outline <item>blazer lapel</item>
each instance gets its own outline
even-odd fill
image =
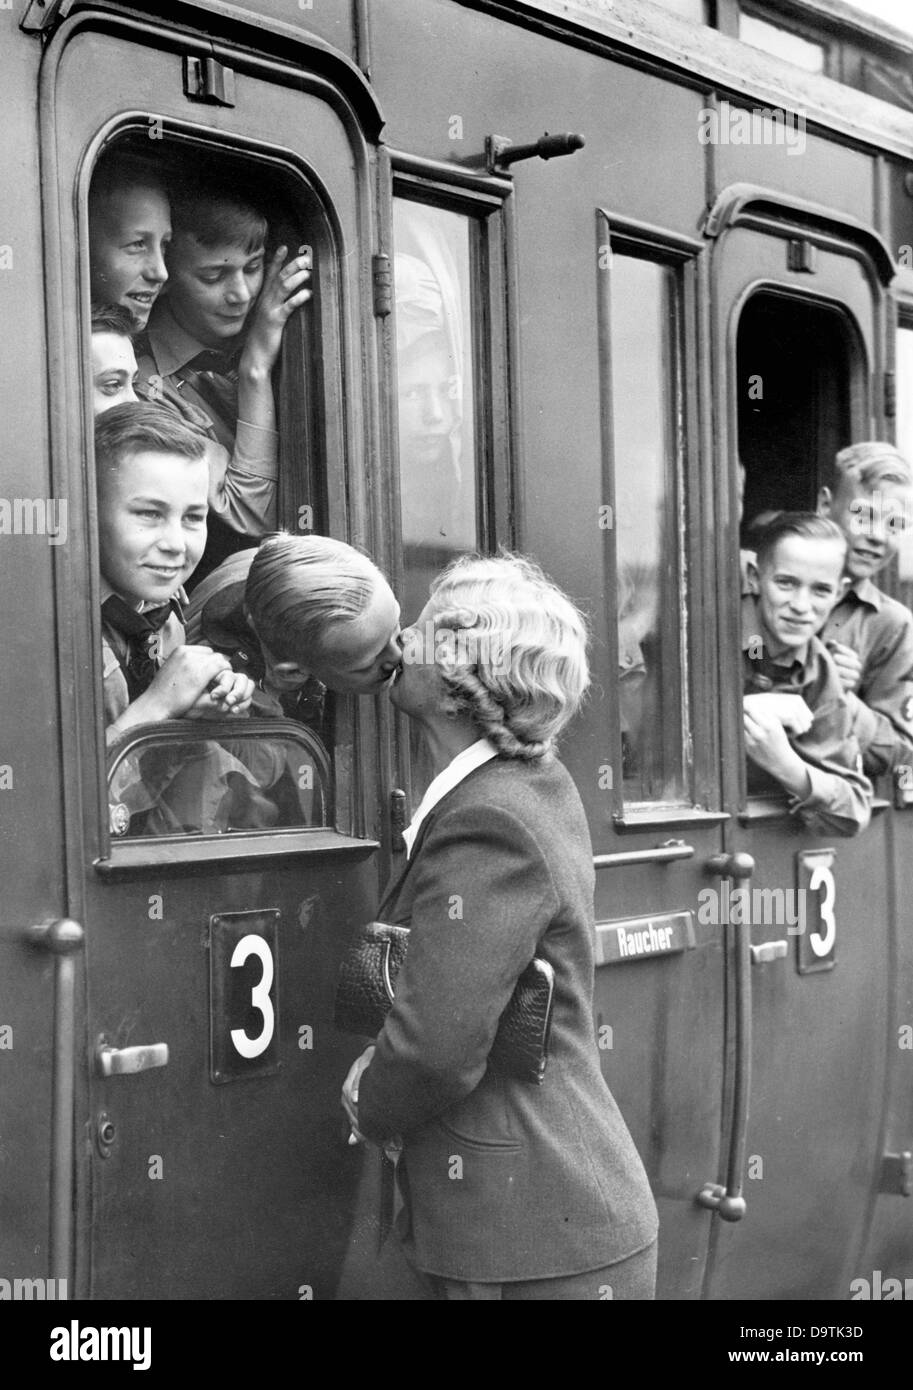
[[[411,856],[406,859],[399,869],[394,871],[390,878],[377,911],[377,920],[386,922],[389,909],[399,896],[403,884],[417,857],[429,826],[434,820],[437,807],[434,807],[424,819],[419,829],[418,835],[413,845]]]

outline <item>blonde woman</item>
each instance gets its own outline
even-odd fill
[[[403,1205],[396,1227],[407,1257],[439,1299],[483,1300],[653,1298],[655,1275],[656,1212],[642,1164],[600,1070],[592,1017],[594,884],[591,843],[580,797],[554,750],[555,739],[576,711],[588,683],[585,624],[575,607],[532,563],[518,557],[456,560],[433,584],[429,602],[413,627],[403,632],[403,664],[390,697],[421,729],[436,773],[406,833],[408,862],[378,910],[379,919],[411,927],[408,955],[397,981],[395,1003],[378,1038],[355,1063],[344,1085],[343,1102],[356,1135],[382,1144],[397,1136],[403,1141],[397,1176]],[[516,1080],[488,1062],[498,1023],[521,972],[536,953],[552,964],[557,981],[548,1063],[541,1086]]]

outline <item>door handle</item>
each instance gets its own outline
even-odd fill
[[[735,1070],[732,1119],[725,1186],[711,1182],[705,1183],[696,1198],[700,1205],[719,1214],[721,1219],[731,1222],[741,1220],[748,1208],[742,1192],[751,1078],[752,1020],[750,925],[732,926],[736,932],[735,973]],[[744,852],[711,856],[706,866],[709,871],[734,880],[750,880],[756,864],[751,855]]]
[[[159,1043],[122,1048],[116,1048],[106,1043],[104,1038],[100,1038],[96,1050],[96,1063],[100,1075],[104,1077],[136,1074],[146,1070],[167,1066],[169,1059],[169,1048],[167,1043]]]

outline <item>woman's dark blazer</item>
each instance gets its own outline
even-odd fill
[[[369,1139],[403,1138],[398,1178],[405,1203],[397,1226],[409,1254],[419,1269],[451,1279],[500,1282],[562,1276],[600,1268],[645,1248],[656,1235],[656,1210],[639,1156],[600,1070],[592,1017],[594,876],[591,844],[581,800],[561,762],[527,762],[499,757],[476,769],[435,806],[421,825],[411,860],[390,887],[378,913],[379,919],[412,927],[408,955],[396,983],[396,999],[359,1086],[359,1128]],[[548,1067],[541,1087],[502,1075],[487,1062],[499,1020],[521,971],[537,952],[555,969],[556,988]]]

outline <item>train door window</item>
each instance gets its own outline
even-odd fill
[[[476,427],[475,332],[472,313],[473,221],[462,214],[399,197],[394,199],[394,268],[398,438],[404,612],[412,619],[423,609],[431,579],[456,555],[479,546]]]
[[[896,337],[896,367],[897,395],[896,440],[898,449],[906,459],[913,461],[913,305],[907,305],[901,310]],[[907,528],[898,539],[899,580],[905,585],[913,584],[913,528]],[[909,602],[909,590],[904,593],[905,601]]]
[[[748,300],[739,319],[737,345],[738,457],[745,470],[742,527],[742,542],[750,548],[753,528],[774,510],[815,510],[820,485],[827,483],[835,454],[850,441],[856,380],[852,370],[851,337],[847,318],[834,308],[762,290]]]
[[[321,739],[332,725],[331,703],[314,681],[275,676],[276,660],[262,649],[245,613],[244,588],[250,554],[264,535],[278,528],[321,531],[326,528],[325,480],[318,461],[316,410],[323,368],[313,329],[322,262],[331,281],[331,226],[315,190],[278,160],[252,159],[221,146],[175,136],[155,142],[127,135],[110,143],[96,167],[89,196],[90,275],[95,323],[107,322],[100,362],[97,327],[85,371],[92,414],[109,427],[111,457],[96,461],[106,475],[120,474],[114,457],[135,461],[141,451],[127,443],[121,456],[115,448],[123,421],[104,413],[122,401],[133,370],[111,303],[132,311],[139,397],[171,428],[172,453],[188,431],[205,447],[202,491],[208,475],[209,537],[187,540],[186,515],[180,518],[182,558],[175,542],[147,544],[157,525],[158,497],[125,507],[119,521],[110,506],[100,507],[99,543],[103,604],[105,719],[109,726],[155,677],[156,652],[170,654],[185,638],[173,608],[175,575],[188,586],[195,641],[214,647],[258,686],[252,712],[263,717],[206,724],[188,718],[145,727],[137,745],[132,727],[109,748],[108,795],[111,834],[128,838],[332,825],[329,763]],[[269,289],[271,261],[280,244],[311,262],[315,299],[289,318],[280,336],[257,317]],[[260,346],[272,340],[274,353],[265,393],[245,395],[246,347],[255,332]],[[194,583],[205,573],[206,606],[194,615]],[[175,226],[184,218],[180,245],[169,244],[168,211]],[[188,208],[207,222],[191,235]],[[186,574],[187,556],[194,552],[199,563]]]
[[[636,254],[614,254],[612,261],[610,318],[612,423],[614,439],[614,525],[616,545],[619,695],[624,801],[678,803],[686,800],[689,778],[686,751],[690,745],[687,694],[687,631],[683,555],[683,515],[682,286],[678,268]]]

